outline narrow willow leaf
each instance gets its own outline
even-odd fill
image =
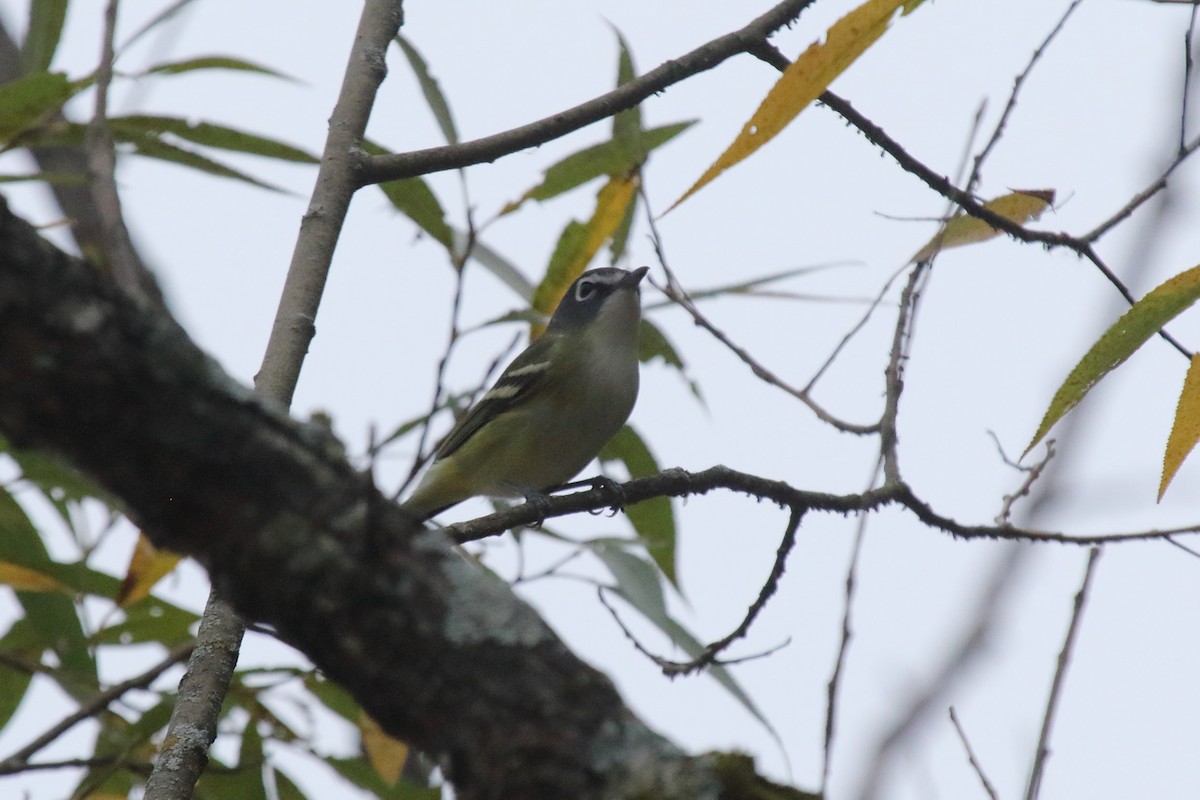
[[[30,644],[37,639],[30,630],[31,624],[27,618],[15,621],[0,641],[0,651],[14,661],[28,663],[28,669],[19,667],[8,660],[0,661],[0,732],[6,726],[23,699],[30,685],[33,676],[41,665],[41,648]]]
[[[617,583],[616,591],[640,613],[660,630],[678,647],[692,659],[704,652],[704,645],[681,624],[671,617],[666,607],[661,586],[661,572],[650,563],[627,551],[627,542],[611,539],[597,539],[587,544],[610,572]],[[777,735],[767,719],[728,671],[720,664],[708,666],[707,672],[778,740]]]
[[[135,141],[144,136],[160,140],[165,133],[190,142],[208,147],[296,163],[309,164],[320,163],[316,156],[301,149],[274,139],[208,122],[193,122],[180,118],[145,115],[131,115],[109,118],[109,125],[116,140]]]
[[[409,747],[403,742],[388,735],[372,718],[364,712],[360,714],[358,723],[364,752],[380,779],[388,786],[393,786],[398,782],[409,753]]]
[[[683,594],[677,579],[676,528],[672,505],[668,497],[655,497],[626,507],[625,512],[635,530],[639,539],[664,575]],[[626,425],[603,448],[598,457],[602,463],[622,462],[632,478],[646,477],[657,474],[660,470],[658,463],[642,438],[630,426]]]
[[[500,214],[511,213],[529,199],[541,202],[569,191],[598,177],[627,174],[640,163],[631,158],[623,143],[614,140],[591,146],[565,157],[545,170],[542,182],[527,191],[521,198],[506,205]],[[641,134],[646,153],[652,152],[695,124],[694,120],[648,129]]]
[[[943,228],[910,259],[910,263],[928,260],[942,250],[985,241],[996,236],[1001,232],[984,221],[969,215],[961,213],[947,221]],[[986,202],[983,207],[1017,224],[1038,219],[1045,210],[1052,207],[1056,196],[1055,190],[1016,190]]]
[[[149,135],[138,137],[132,144],[136,154],[185,167],[214,176],[240,181],[259,188],[274,192],[287,193],[283,189],[255,178],[198,152],[174,145],[155,137]]]
[[[1165,450],[1163,470],[1158,495],[1160,501],[1182,463],[1200,440],[1200,355],[1194,355],[1191,360],[1178,401],[1174,421]]]
[[[545,277],[534,293],[533,309],[548,315],[556,308],[567,289],[587,267],[599,249],[616,231],[624,217],[626,207],[634,200],[636,188],[636,178],[611,178],[598,194],[592,217],[586,225],[571,221],[560,240]],[[544,330],[544,326],[535,326],[532,330],[533,339]]]
[[[612,140],[623,148],[633,163],[638,164],[644,160],[647,153],[641,140],[643,132],[640,104],[619,112],[613,116]],[[619,47],[618,65],[616,86],[618,87],[633,80],[637,75],[628,45],[622,34],[614,27]]]
[[[30,0],[29,25],[22,49],[22,58],[26,73],[39,73],[48,70],[60,41],[68,4],[68,0]]]
[[[47,115],[56,111],[79,90],[79,86],[69,81],[65,74],[40,72],[0,85],[0,145],[8,146],[13,140]]]
[[[906,16],[919,5],[923,0],[868,0],[836,23],[828,30],[823,41],[815,42],[787,68],[733,142],[705,172],[667,211],[674,208],[725,171],[753,153],[777,135],[885,32],[898,9]]]
[[[150,543],[144,534],[140,532],[115,601],[121,607],[130,606],[149,596],[152,589],[161,579],[172,572],[182,558],[180,555],[164,550],[160,550]]]
[[[1137,302],[1112,326],[1095,343],[1067,377],[1056,393],[1023,456],[1029,452],[1043,438],[1053,425],[1080,402],[1103,377],[1121,364],[1162,327],[1200,298],[1200,266],[1196,266],[1166,281]]]
[[[481,241],[478,236],[471,238],[461,230],[453,229],[455,252],[461,252],[470,243],[470,257],[489,271],[526,303],[532,302],[535,287],[516,267],[510,260],[504,257]]]
[[[36,570],[6,561],[0,561],[0,584],[5,585],[17,591],[46,592],[58,592],[70,596],[75,593],[67,586],[53,577]]]
[[[438,124],[448,144],[459,144],[459,137],[448,102],[437,81],[429,70],[427,63],[415,47],[402,36],[398,35],[395,40],[404,54],[415,74],[424,97]]]
[[[277,78],[299,84],[298,79],[268,67],[238,58],[227,56],[203,56],[177,61],[160,63],[145,70],[141,75],[175,75],[204,70],[222,70],[246,72]]]
[[[379,184],[380,189],[395,208],[415,223],[419,228],[445,247],[451,252],[455,252],[455,234],[445,220],[445,212],[436,195],[422,176],[406,179],[390,181]],[[363,151],[371,155],[387,155],[391,152],[375,142],[364,140]]]

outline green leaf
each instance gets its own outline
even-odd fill
[[[414,222],[422,230],[453,253],[455,252],[455,236],[445,219],[445,212],[436,196],[425,180],[420,177],[383,182],[379,187],[394,207]],[[370,140],[363,140],[363,151],[372,155],[385,155],[391,152]]]
[[[1097,340],[1067,377],[1056,393],[1023,456],[1041,441],[1053,425],[1080,402],[1101,379],[1121,364],[1165,325],[1193,304],[1200,296],[1200,264],[1170,279],[1157,287],[1136,303]]]
[[[89,179],[82,173],[58,172],[38,172],[23,174],[0,174],[0,183],[35,182],[59,186],[85,186]]]
[[[587,244],[588,238],[588,229],[586,225],[575,220],[570,220],[561,233],[554,249],[545,275],[534,292],[533,303],[534,309],[548,315],[552,313],[563,294],[577,276],[571,274],[571,268]]]
[[[395,40],[402,50],[417,78],[423,94],[448,144],[459,144],[459,136],[447,101],[438,83],[429,70],[427,64],[416,48],[401,35],[398,35]]]
[[[324,761],[340,775],[351,783],[372,793],[381,800],[439,800],[441,793],[440,789],[416,787],[402,779],[393,786],[388,786],[379,776],[375,770],[365,758],[328,758]]]
[[[21,479],[34,485],[57,510],[65,526],[71,527],[70,505],[89,498],[105,499],[106,495],[72,467],[63,463],[52,457],[36,451],[15,449],[0,435],[0,452],[5,453],[15,461],[21,472]]]
[[[194,151],[170,144],[162,140],[147,136],[133,142],[135,152],[139,155],[179,165],[218,177],[233,179],[260,188],[275,192],[285,192],[282,188],[259,180],[251,176]]]
[[[545,201],[599,177],[626,174],[641,163],[628,152],[624,142],[614,140],[591,146],[566,157],[545,170],[542,182],[529,190],[518,200],[506,206],[502,213],[510,213],[527,200]],[[658,148],[694,124],[695,120],[644,130],[642,137],[646,154]]]
[[[280,769],[276,768],[273,764],[268,764],[268,768],[271,769],[272,774],[276,788],[277,796],[279,800],[308,800],[308,798],[296,783]]]
[[[72,83],[65,74],[39,72],[0,85],[0,145],[9,146],[15,138],[40,121],[47,115],[60,109],[63,104],[81,88],[78,84]]]
[[[83,631],[73,598],[42,592],[16,592],[17,600],[23,607],[34,632],[40,637],[39,646],[55,653],[59,667],[46,673],[58,682],[67,693],[78,700],[88,698],[99,689],[96,664]],[[23,565],[39,571],[54,570],[57,565],[52,562],[38,533],[15,500],[6,490],[0,492],[0,560]]]
[[[326,707],[352,724],[357,726],[362,713],[361,708],[351,695],[341,686],[318,673],[311,673],[303,679],[305,687]]]
[[[643,132],[640,104],[616,113],[613,119],[613,141],[623,148],[633,165],[639,164],[647,157],[642,140]],[[631,53],[627,43],[620,31],[613,27],[617,37],[619,48],[617,79],[617,88],[633,80],[637,74],[633,64]]]
[[[160,63],[145,70],[142,75],[174,75],[203,70],[225,70],[246,72],[278,78],[295,83],[300,83],[297,79],[279,71],[242,59],[226,56],[204,56],[178,61]]]
[[[125,609],[125,619],[121,622],[104,628],[93,635],[92,640],[95,645],[123,645],[147,643],[159,643],[171,648],[193,638],[191,628],[199,619],[198,615],[152,596],[139,601]]]
[[[513,263],[488,247],[476,236],[469,256],[490,272],[513,291],[526,303],[531,303],[535,290],[533,285],[516,267]],[[454,233],[455,249],[460,250],[466,246],[467,238],[466,234],[456,229]]]
[[[679,589],[676,573],[676,529],[672,506],[669,497],[655,497],[626,507],[625,512],[641,541],[654,561],[674,586]],[[658,464],[643,440],[630,426],[626,425],[600,450],[599,459],[603,464],[618,460],[624,464],[631,477],[644,477],[656,474],[660,471]]]
[[[137,142],[146,137],[161,141],[164,135],[169,134],[193,143],[209,147],[295,163],[318,164],[319,158],[301,149],[274,139],[208,122],[192,122],[181,118],[145,115],[120,116],[108,119],[115,140]]]
[[[690,658],[696,658],[706,647],[668,613],[660,581],[661,572],[650,563],[628,551],[628,542],[617,539],[597,539],[586,543],[608,569],[617,583],[615,591],[648,620],[657,627]],[[723,666],[714,663],[707,668],[707,672],[774,736],[778,737],[772,726],[751,699]]]
[[[22,53],[24,69],[27,73],[40,73],[48,70],[60,40],[69,0],[30,0],[29,27],[23,44]]]
[[[23,699],[33,677],[33,671],[21,669],[0,662],[0,731],[6,726]],[[13,623],[0,642],[0,650],[9,656],[14,656],[28,661],[31,666],[38,664],[41,652],[39,647],[31,647],[29,643],[39,638],[32,633],[30,621],[25,617]]]

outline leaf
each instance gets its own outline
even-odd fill
[[[490,272],[513,291],[526,303],[531,303],[535,289],[531,282],[519,271],[513,263],[484,244],[477,236],[472,243],[470,257]],[[467,245],[468,237],[463,231],[453,230],[455,251],[460,253]]]
[[[409,753],[409,747],[403,742],[390,736],[381,729],[377,722],[363,711],[359,718],[358,725],[361,735],[363,749],[369,761],[382,781],[390,787],[398,782]]]
[[[139,155],[179,165],[211,175],[240,181],[256,187],[276,192],[284,192],[281,188],[259,180],[247,174],[212,159],[195,151],[180,147],[151,136],[145,136],[133,142],[135,152]]]
[[[676,529],[672,506],[669,497],[655,497],[626,507],[625,512],[641,541],[654,561],[677,590],[681,590],[677,580],[676,565]],[[602,449],[598,457],[603,464],[618,461],[624,464],[631,477],[644,477],[657,474],[661,469],[643,440],[630,426],[625,425]]]
[[[621,146],[632,161],[632,165],[640,164],[645,158],[646,152],[641,140],[643,132],[640,104],[614,114],[613,120],[612,137],[614,142]],[[618,40],[619,52],[617,78],[616,86],[619,87],[633,80],[637,75],[628,45],[620,31],[613,28]]]
[[[1043,438],[1053,425],[1080,402],[1103,377],[1121,364],[1162,327],[1200,298],[1200,264],[1170,279],[1157,287],[1136,303],[1097,340],[1059,387],[1022,458]]]
[[[1165,450],[1163,471],[1157,498],[1160,501],[1182,463],[1200,439],[1200,355],[1194,355],[1191,360],[1178,401],[1175,417]]]
[[[445,220],[445,212],[436,196],[425,180],[420,177],[391,181],[379,184],[380,189],[395,208],[414,222],[422,230],[453,253],[455,252],[455,238],[454,233]],[[387,149],[369,140],[363,140],[363,151],[371,155],[386,155],[391,153]]]
[[[203,70],[225,70],[247,72],[282,79],[290,82],[299,83],[297,79],[279,71],[245,60],[228,56],[204,56],[177,61],[160,63],[145,70],[142,75],[174,75]]]
[[[107,627],[93,634],[91,640],[95,645],[114,644],[124,645],[147,643],[158,643],[168,647],[173,647],[193,638],[192,627],[199,619],[198,615],[152,596],[126,608],[124,621]]]
[[[131,115],[110,118],[108,122],[115,140],[136,142],[145,137],[161,141],[166,133],[192,143],[223,150],[242,153],[294,163],[315,164],[320,162],[316,156],[296,147],[271,138],[208,122],[192,122],[181,118],[146,115]]]
[[[641,163],[632,159],[623,142],[614,140],[591,146],[566,157],[545,169],[542,182],[527,191],[521,198],[506,205],[501,214],[510,213],[518,208],[527,200],[544,201],[564,193],[601,176],[625,175]],[[642,134],[642,141],[647,153],[661,146],[694,124],[695,120],[645,130]]]
[[[156,548],[146,537],[144,533],[140,532],[126,572],[115,600],[120,607],[129,606],[149,596],[151,591],[161,578],[172,572],[182,557],[172,552]]]
[[[670,615],[667,610],[660,581],[661,572],[648,562],[628,551],[626,542],[616,539],[598,539],[586,543],[607,568],[617,582],[616,592],[660,630],[678,647],[691,658],[698,656],[706,647]],[[751,699],[723,666],[712,663],[706,671],[774,736],[778,737],[771,725]]]
[[[423,94],[448,144],[459,144],[459,136],[447,101],[438,83],[429,70],[427,64],[416,48],[401,35],[397,35],[395,40],[402,50],[417,78]]]
[[[323,760],[340,775],[351,783],[372,793],[381,800],[441,800],[441,789],[433,788],[416,787],[402,780],[390,787],[383,782],[370,764],[364,758],[327,758]]]
[[[0,144],[7,146],[17,137],[49,114],[56,111],[80,89],[79,85],[72,83],[64,73],[51,73],[42,72],[28,75],[0,85]]]
[[[52,577],[41,572],[6,561],[0,561],[0,583],[18,591],[45,592],[58,592],[72,597],[74,593],[69,587]]]
[[[910,263],[926,261],[942,250],[985,241],[998,235],[1000,231],[982,220],[961,212],[946,222],[939,232],[910,259]],[[1045,210],[1052,207],[1055,199],[1055,190],[1016,190],[984,203],[983,207],[1019,225],[1031,220],[1037,220]]]
[[[99,686],[95,660],[86,640],[73,599],[58,593],[36,592],[18,590],[17,599],[24,609],[32,631],[38,635],[40,649],[54,651],[60,667],[47,674],[58,682],[69,695],[78,700],[86,699],[97,691]],[[59,577],[54,572],[57,566],[51,560],[39,535],[13,497],[6,491],[0,491],[0,560]]]
[[[31,669],[21,669],[7,663],[0,663],[0,731],[6,726],[23,699],[31,683],[35,668],[39,661],[41,648],[30,644],[39,638],[32,633],[30,620],[23,618],[15,621],[0,641],[0,651],[11,657],[28,660]]]
[[[632,177],[610,179],[599,192],[592,217],[585,226],[572,220],[565,230],[553,255],[545,277],[534,293],[533,306],[535,310],[550,315],[560,302],[567,289],[587,267],[599,249],[615,232],[624,216],[625,210],[635,197],[636,179]],[[540,325],[532,328],[531,337],[536,338],[545,328]]]
[[[22,49],[24,69],[27,73],[40,73],[48,70],[60,40],[69,0],[30,0],[29,25]]]
[[[776,136],[884,33],[897,10],[903,10],[903,16],[912,12],[923,0],[868,0],[835,23],[828,31],[823,42],[815,42],[786,69],[734,141],[691,187],[667,210],[670,211],[726,170],[743,160]]]

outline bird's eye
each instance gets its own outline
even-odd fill
[[[577,301],[585,301],[595,294],[596,288],[594,282],[585,280],[580,282],[576,288],[575,296]]]

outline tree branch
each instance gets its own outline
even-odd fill
[[[0,431],[18,446],[38,448],[66,459],[123,503],[129,515],[157,545],[192,555],[208,568],[214,586],[249,620],[265,622],[348,690],[386,731],[437,757],[462,800],[560,798],[738,798],[747,775],[726,776],[721,756],[690,757],[651,731],[624,706],[608,678],[576,659],[535,612],[490,574],[468,561],[438,531],[426,531],[348,465],[325,429],[289,420],[272,404],[239,387],[193,345],[176,322],[161,311],[139,307],[94,269],[54,248],[0,202]],[[780,797],[801,796],[797,791],[777,786]]]
[[[815,0],[784,0],[741,29],[715,39],[632,80],[603,95],[535,122],[500,133],[463,143],[385,156],[364,156],[358,177],[362,186],[494,161],[500,157],[543,144],[629,108],[679,82],[715,67],[733,56],[750,51],[778,29],[793,22]]]

